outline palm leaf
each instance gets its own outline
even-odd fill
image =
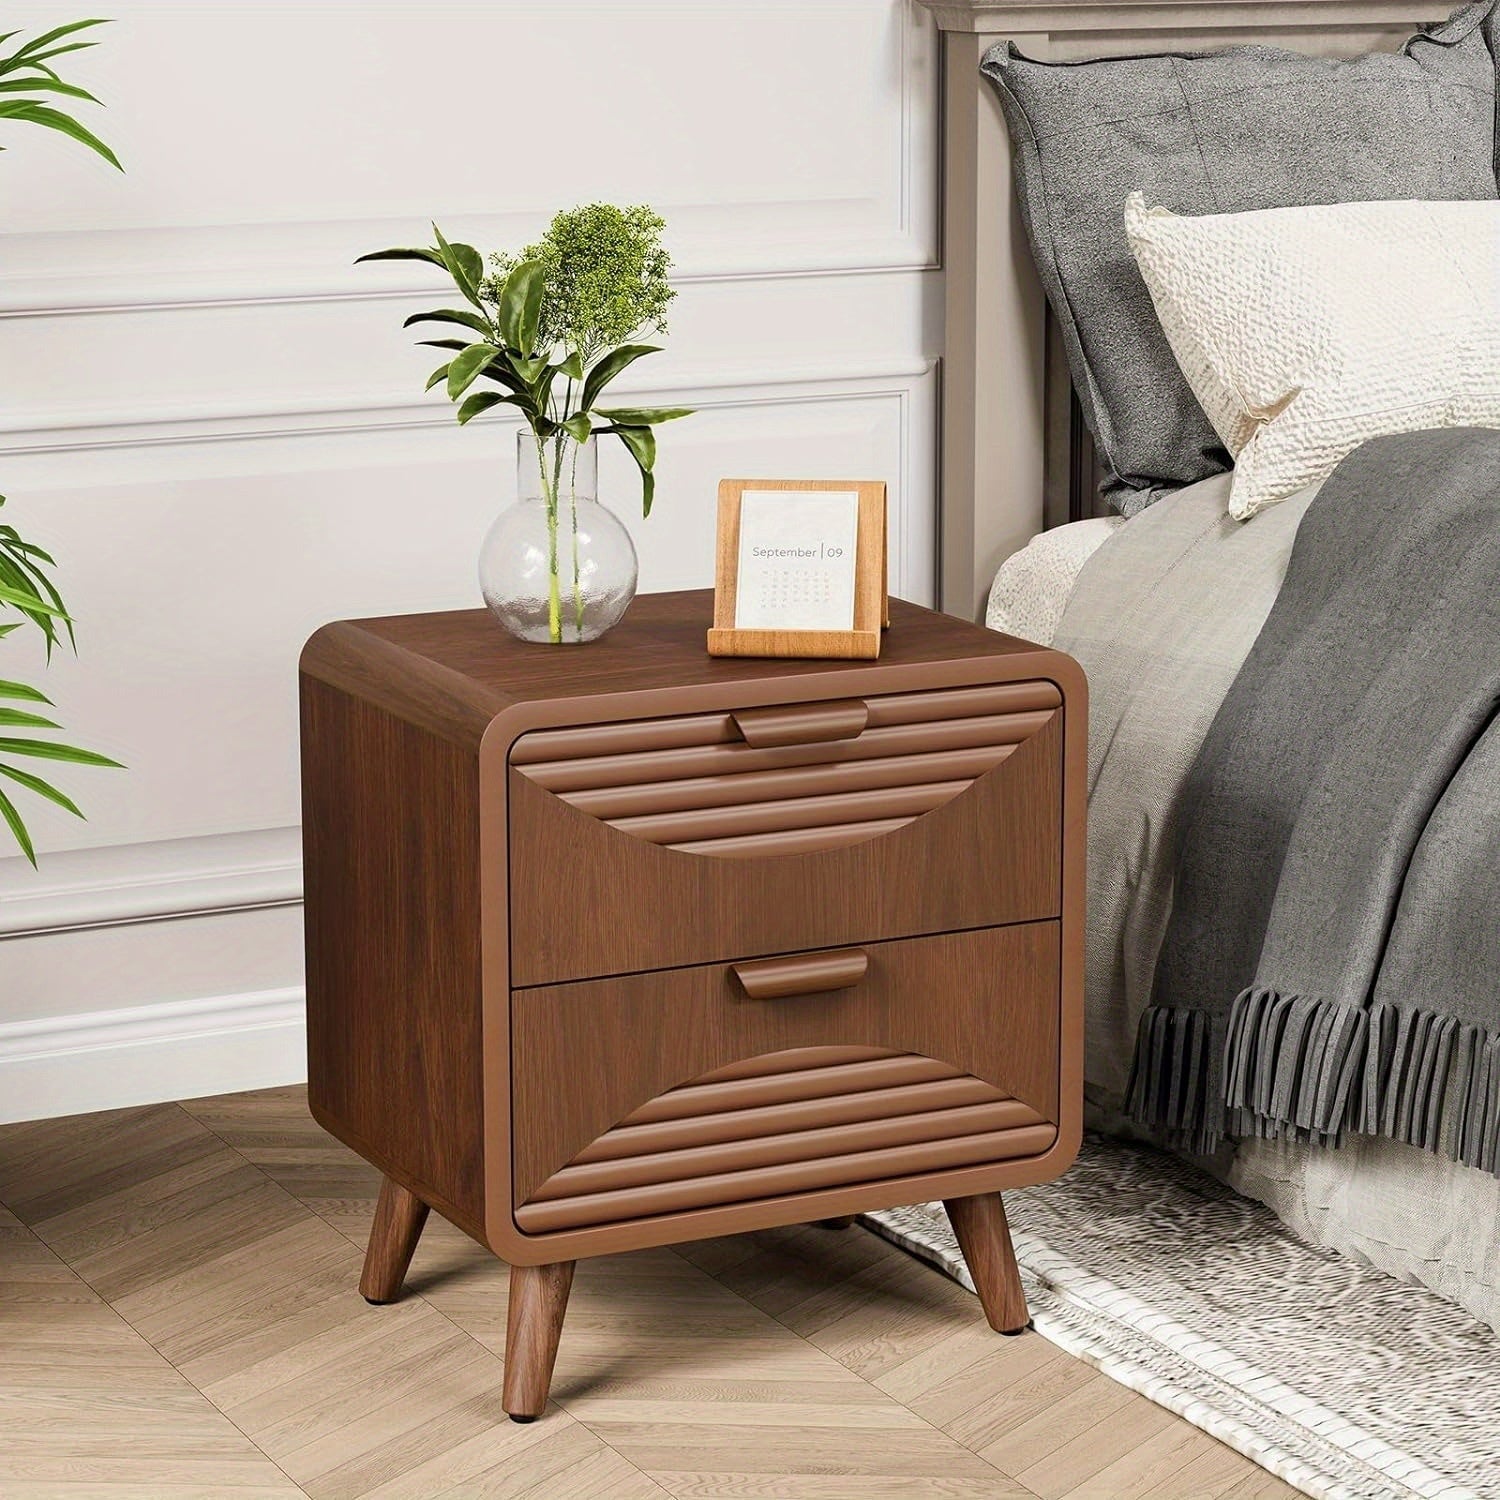
[[[42,616],[67,618],[64,610],[49,603],[28,587],[20,588],[0,582],[0,603],[9,603],[30,616]]]
[[[32,91],[38,91],[57,93],[95,103],[101,102],[93,94],[79,87],[65,83],[60,78],[43,76],[31,78],[12,79],[7,81],[0,81],[0,93],[16,93]]]
[[[4,792],[0,790],[0,815],[9,827],[17,843],[34,869],[37,865],[35,850],[25,823],[16,807]]]
[[[0,727],[58,729],[62,727],[55,722],[42,716],[21,710],[0,706]]]
[[[101,140],[71,116],[39,101],[29,100],[0,101],[0,117],[17,119],[55,130],[66,135],[90,148],[119,170],[124,170],[114,152]]]
[[[0,774],[13,780],[24,787],[49,800],[81,819],[85,816],[79,807],[61,791],[41,778],[0,761]]]
[[[15,754],[76,764],[113,768],[123,768],[122,763],[97,753],[54,742],[0,736],[0,753]]]
[[[109,22],[108,18],[92,18],[62,25],[35,38],[20,48],[14,55],[15,60],[32,59],[43,49],[62,38]],[[74,44],[81,47],[96,45],[92,42]]]

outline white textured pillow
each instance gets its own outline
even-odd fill
[[[1241,520],[1325,477],[1348,452],[1374,435],[1460,425],[1500,427],[1500,202],[1360,202],[1189,218],[1150,208],[1137,192],[1126,201],[1126,231],[1172,350],[1211,422],[1236,460],[1229,511]]]

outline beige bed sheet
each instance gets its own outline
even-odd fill
[[[1114,1116],[1123,1093],[1139,1014],[1149,1001],[1151,977],[1171,906],[1170,840],[1174,805],[1203,737],[1274,599],[1309,492],[1243,526],[1225,514],[1229,478],[1220,476],[1170,496],[1132,521],[1085,521],[1044,533],[1003,565],[991,591],[987,620],[991,627],[1068,650],[1083,663],[1092,683],[1087,1070],[1091,1110],[1102,1121]],[[1207,1164],[1238,1190],[1269,1205],[1292,1229],[1312,1242],[1363,1258],[1394,1276],[1428,1285],[1500,1330],[1500,1179],[1399,1143],[1355,1136],[1336,1151],[1287,1142],[1246,1141]]]

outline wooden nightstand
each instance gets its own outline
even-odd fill
[[[1028,1318],[998,1192],[1054,1177],[1072,1163],[1080,1136],[1085,679],[1071,659],[896,600],[882,659],[872,663],[710,659],[703,648],[713,597],[697,592],[639,597],[621,627],[594,645],[559,648],[516,643],[483,610],[333,624],[311,638],[301,664],[310,1105],[317,1121],[386,1174],[360,1289],[374,1302],[396,1297],[430,1206],[512,1265],[504,1408],[520,1420],[542,1412],[576,1258],[943,1198],[994,1328],[1019,1332]]]

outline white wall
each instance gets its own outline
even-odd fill
[[[627,464],[608,451],[602,479],[636,534],[644,590],[711,583],[714,485],[724,473],[884,476],[892,491],[894,591],[924,602],[933,594],[937,350],[935,37],[910,0],[415,0],[398,3],[123,0],[73,72],[110,106],[94,123],[127,165],[123,178],[70,144],[0,122],[0,479],[9,518],[56,552],[80,632],[80,658],[55,662],[47,681],[73,737],[129,763],[129,772],[65,772],[90,821],[36,812],[41,876],[10,860],[0,866],[0,1120],[291,1079],[301,1070],[294,663],[302,641],[320,622],[342,616],[474,605],[476,546],[512,488],[511,428],[492,421],[457,430],[445,400],[420,392],[434,359],[399,328],[405,314],[445,301],[423,267],[350,264],[361,251],[425,240],[428,219],[483,247],[520,246],[560,207],[594,198],[651,202],[667,217],[680,288],[666,353],[641,363],[637,393],[700,407],[700,414],[663,432],[657,509],[642,525]],[[56,25],[76,9],[49,2],[14,20]]]

